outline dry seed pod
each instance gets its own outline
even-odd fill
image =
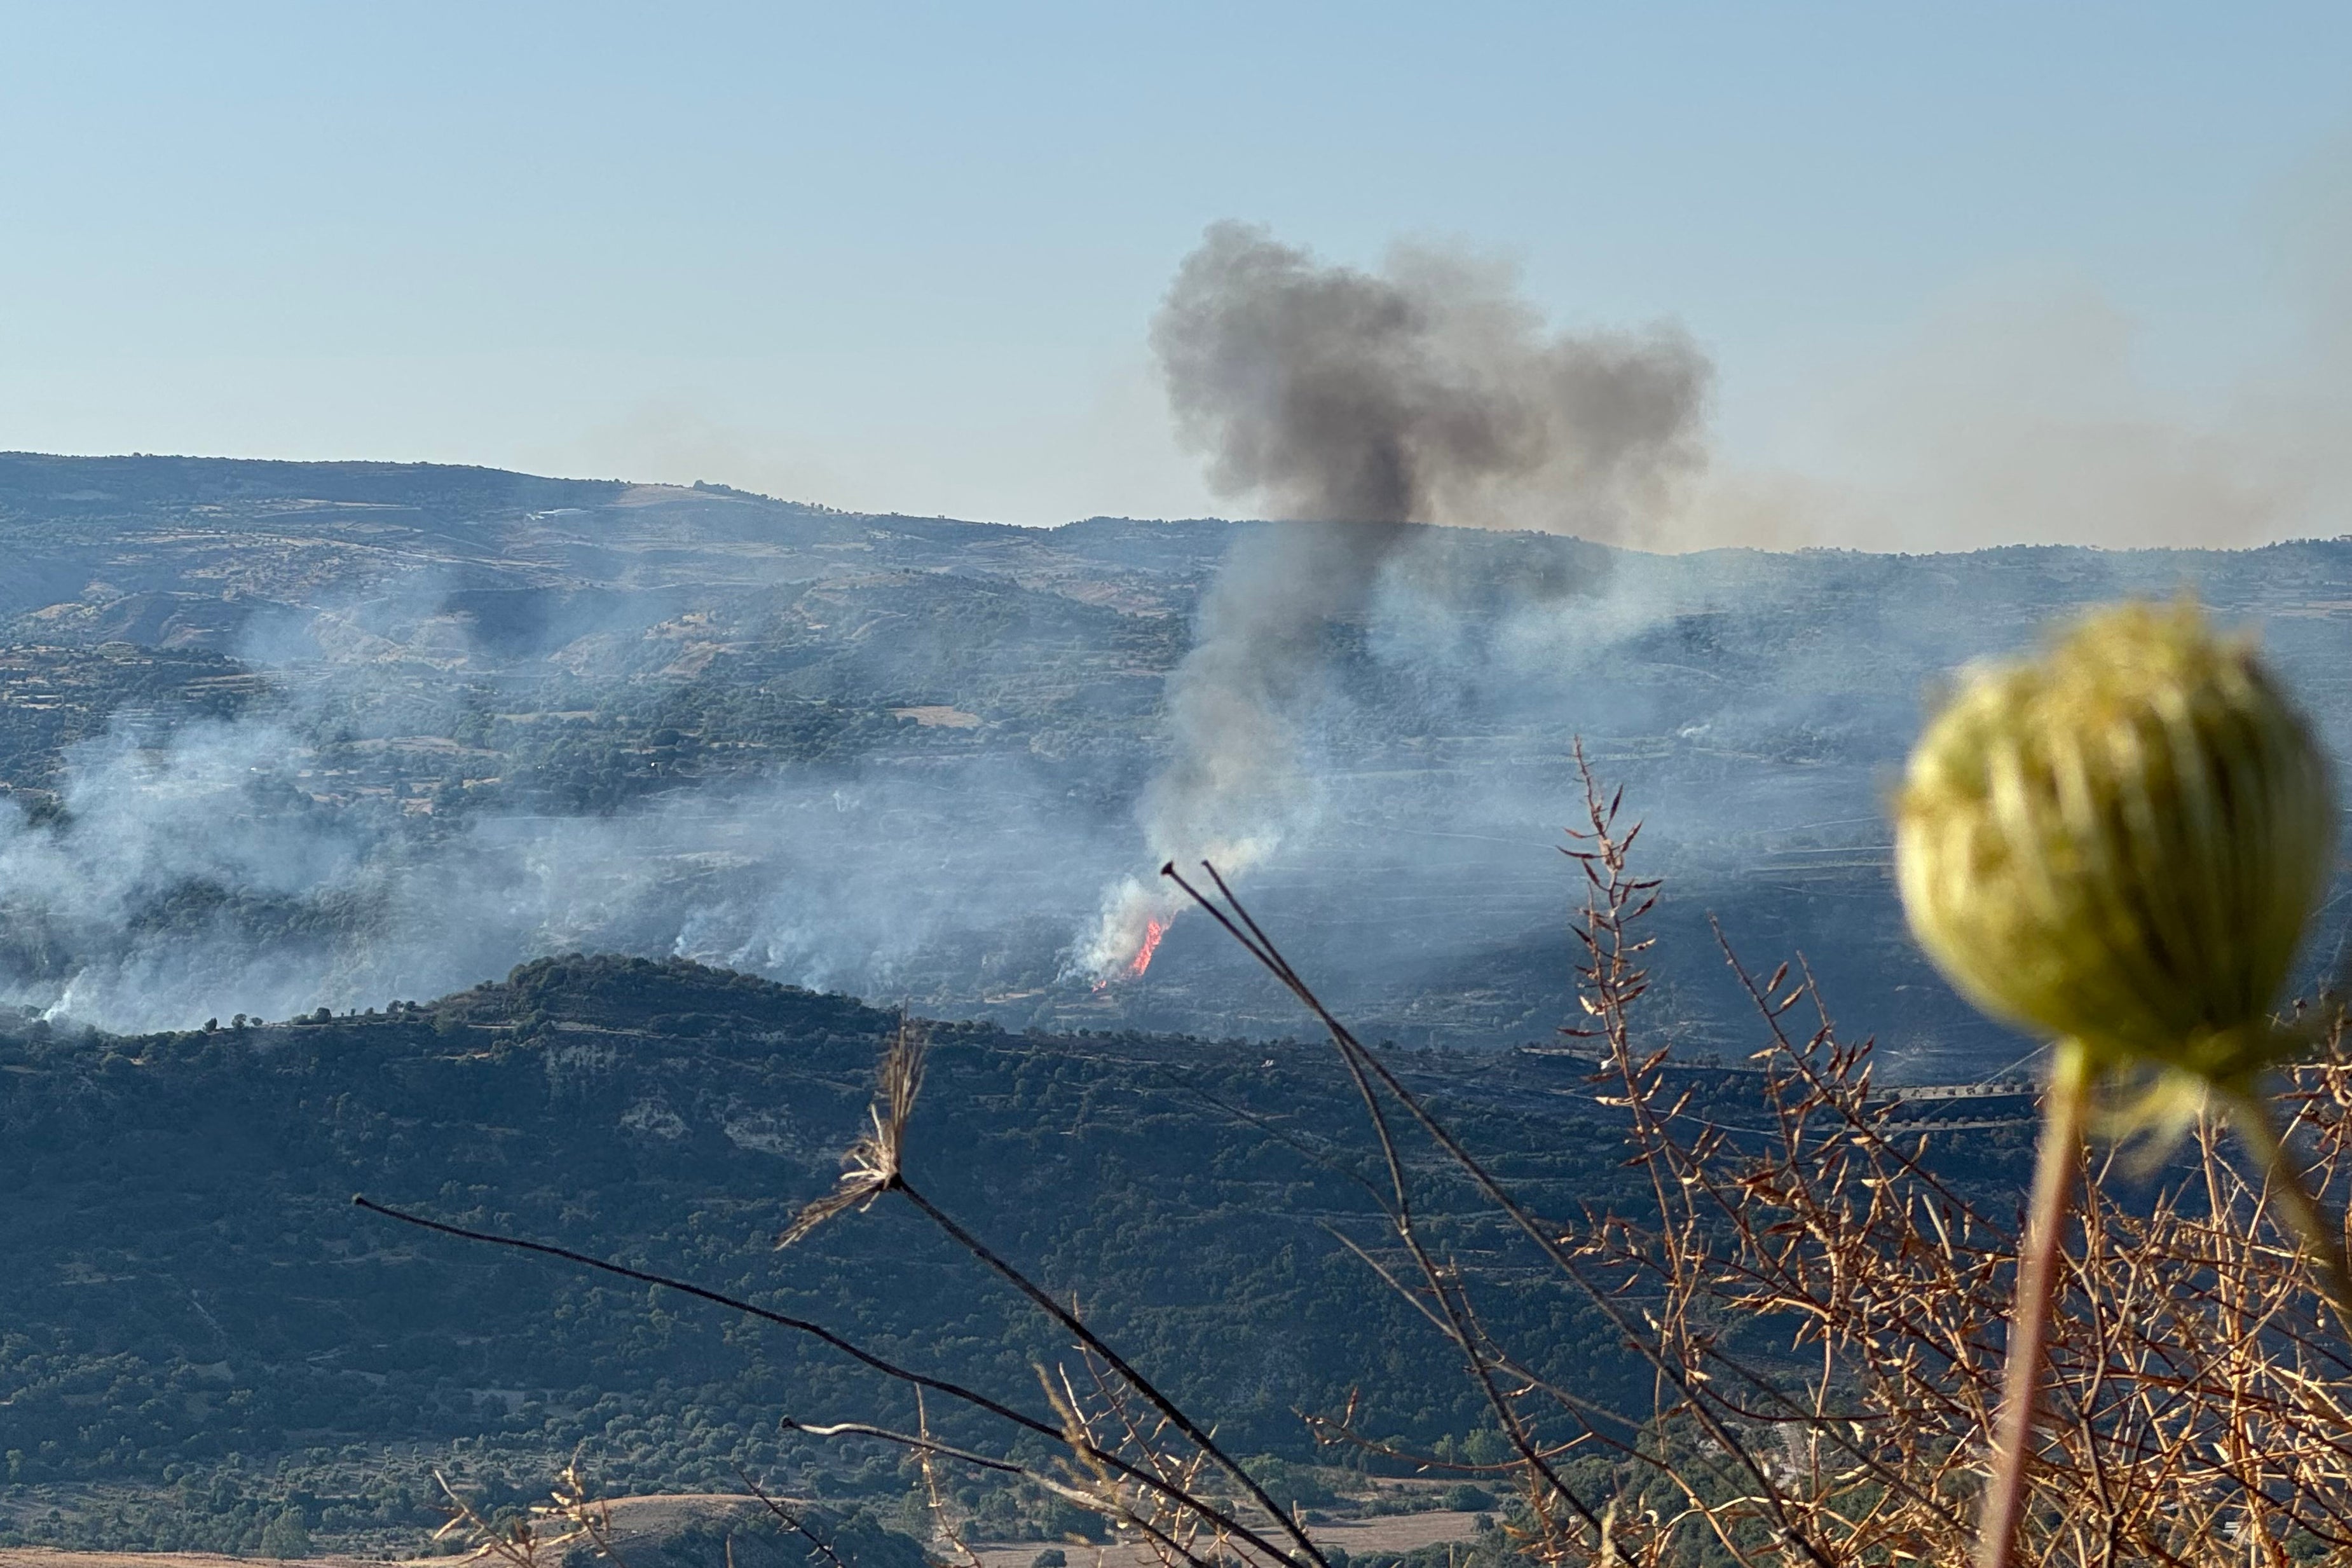
[[[2217,637],[2195,606],[2126,603],[2087,616],[2039,661],[1974,671],[1915,747],[1897,804],[1897,874],[1912,930],[1955,986],[1987,1012],[2059,1037],[2081,1039],[2101,1062],[2163,1064],[2218,1081],[2243,1080],[2284,1050],[2266,1019],[2330,875],[2335,810],[2329,770],[2307,725],[2242,639]]]

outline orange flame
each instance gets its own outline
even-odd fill
[[[1145,975],[1168,928],[1167,922],[1155,918],[1147,920],[1146,932],[1139,950],[1128,965],[1126,972],[1129,978],[1139,978]]]

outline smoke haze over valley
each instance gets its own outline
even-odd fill
[[[1650,823],[1643,848],[1668,881],[1661,1022],[1685,1051],[1738,1052],[1746,1006],[1717,959],[1708,915],[1761,960],[1804,951],[1840,1002],[1889,1038],[1896,1071],[1989,1071],[2022,1048],[1959,1006],[1901,936],[1887,879],[1882,799],[1931,686],[1964,660],[2028,643],[2065,609],[2123,592],[2195,592],[2265,635],[2333,734],[2352,723],[2339,645],[2352,545],[2286,543],[2242,553],[2027,548],[1923,556],[1688,549],[1717,538],[1777,537],[1753,483],[1711,448],[1715,366],[1675,325],[1554,328],[1506,265],[1437,246],[1399,246],[1377,272],[1330,263],[1258,227],[1217,223],[1180,266],[1150,332],[1173,425],[1221,497],[1273,522],[1091,520],[1050,529],[844,512],[729,489],[536,478],[482,468],[0,456],[4,727],[0,748],[0,998],[50,1019],[125,1030],[362,1008],[457,990],[534,956],[578,950],[672,956],[1010,1027],[1153,1029],[1257,1037],[1297,1027],[1289,1000],[1183,904],[1158,867],[1215,861],[1368,1034],[1469,1046],[1549,1040],[1572,1006],[1565,936],[1576,742]],[[2104,487],[2094,442],[2050,468],[2000,459],[2019,506],[2053,475],[2073,488],[2076,524],[2123,538],[2153,504]],[[2112,421],[2177,455],[2169,487],[2192,511],[2252,519],[2218,443]],[[2056,359],[2022,419],[2043,447],[2095,410]],[[2242,531],[2274,529],[2332,495],[2323,462]],[[2274,405],[2284,430],[2326,404],[2324,375]],[[1801,486],[1772,503],[1831,517],[1828,492]]]
[[[1297,1030],[1289,1004],[1203,921],[1179,922],[1147,977],[1097,989],[1084,960],[1102,887],[1136,870],[1136,811],[1181,742],[1162,700],[1228,553],[1264,549],[1271,525],[1099,519],[1046,530],[831,512],[728,491],[536,479],[475,469],[15,456],[0,460],[10,727],[0,845],[8,996],[54,1018],[122,1030],[372,1006],[460,988],[541,953],[604,949],[688,957],[940,1014],[1062,1028],[1150,1028],[1251,1037]],[[1648,819],[1643,848],[1668,880],[1661,1021],[1688,1051],[1738,1051],[1742,1019],[1704,917],[1760,960],[1802,946],[1850,1021],[1885,1035],[1903,1071],[1992,1070],[2022,1049],[1959,1009],[1902,939],[1885,873],[1882,795],[1933,682],[1962,659],[2019,646],[2071,603],[2194,586],[2228,620],[2257,627],[2337,746],[2352,727],[2343,643],[2352,544],[2291,545],[2237,554],[2014,549],[1940,558],[1727,551],[1665,557],[1552,535],[1390,527],[1358,592],[1311,624],[1313,701],[1285,707],[1297,768],[1280,841],[1242,889],[1333,999],[1371,1036],[1479,1045],[1548,1040],[1569,1009],[1561,826],[1574,819],[1574,738]]]

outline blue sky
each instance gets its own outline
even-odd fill
[[[1144,331],[1175,265],[1210,221],[1240,216],[1333,260],[1374,267],[1396,239],[1449,243],[1517,264],[1528,295],[1562,328],[1677,321],[1715,357],[1718,490],[1696,542],[1975,543],[2005,537],[2209,538],[2352,529],[2325,444],[2351,382],[2352,9],[2312,5],[0,5],[0,448],[444,460],[668,480],[711,478],[830,504],[1024,521],[1224,510],[1166,434]],[[2074,473],[2082,430],[2118,442]]]

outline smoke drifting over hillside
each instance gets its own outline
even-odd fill
[[[1257,868],[1247,891],[1340,1006],[1392,1038],[1498,1041],[1545,1034],[1560,1013],[1557,831],[1578,785],[1563,758],[1578,733],[1655,823],[1643,841],[1685,895],[1850,968],[1832,991],[1885,1023],[1908,1007],[1919,1050],[1979,1054],[1901,937],[1878,854],[1880,780],[1916,728],[1918,692],[1961,659],[2019,645],[2071,603],[2200,580],[2289,650],[2323,714],[2346,714],[2339,607],[2352,601],[2352,547],[2202,559],[2021,552],[1946,559],[1612,551],[1690,545],[1728,465],[1706,444],[1710,365],[1675,332],[1557,332],[1495,267],[1407,250],[1377,273],[1328,266],[1255,230],[1220,225],[1181,266],[1152,332],[1175,424],[1222,491],[1270,524],[1087,522],[1052,531],[832,512],[747,495],[420,467],[0,459],[0,612],[23,667],[1,664],[0,839],[0,999],[101,1026],[141,1028],[430,995],[566,948],[677,954],[953,1016],[984,1011],[1007,1022],[1273,1033],[1293,1015],[1202,923],[1180,923],[1150,974],[1096,995],[1081,981],[1138,970],[1148,924],[1175,908],[1153,871],[1164,859]],[[48,776],[27,763],[81,690],[26,674],[53,653],[58,679],[114,662],[111,732],[92,725]],[[162,705],[159,649],[211,649],[196,687],[252,689],[249,706]],[[1663,1002],[1681,1040],[1716,1014],[1696,981]]]
[[[1031,929],[1063,930],[1111,863],[1112,840],[1067,809],[1048,816],[1055,782],[1013,759],[976,758],[953,770],[954,833],[943,832],[939,781],[877,769],[832,769],[733,789],[680,791],[611,815],[487,814],[437,831],[414,819],[314,805],[314,716],[292,708],[234,722],[197,722],[158,738],[118,729],[76,751],[57,821],[41,825],[0,804],[0,1000],[37,1007],[57,1018],[121,1030],[187,1027],[209,1015],[281,1018],[324,1004],[343,1009],[459,990],[532,956],[574,950],[671,954],[810,985],[884,997],[935,994],[942,967],[974,971],[1024,944],[1051,950]]]
[[[1181,436],[1207,457],[1213,486],[1281,520],[1239,541],[1202,601],[1194,648],[1169,680],[1166,703],[1172,754],[1138,809],[1151,862],[1211,860],[1235,873],[1267,855],[1313,800],[1299,756],[1298,713],[1314,696],[1328,627],[1360,615],[1385,570],[1411,567],[1397,549],[1412,524],[1532,528],[1612,541],[1643,541],[1703,460],[1702,417],[1711,369],[1696,347],[1676,332],[1551,334],[1504,270],[1427,250],[1400,249],[1382,275],[1328,266],[1252,226],[1217,224],[1181,266],[1151,335]],[[1114,884],[1082,963],[1098,977],[1115,973],[1174,907],[1164,887],[1133,877]]]

